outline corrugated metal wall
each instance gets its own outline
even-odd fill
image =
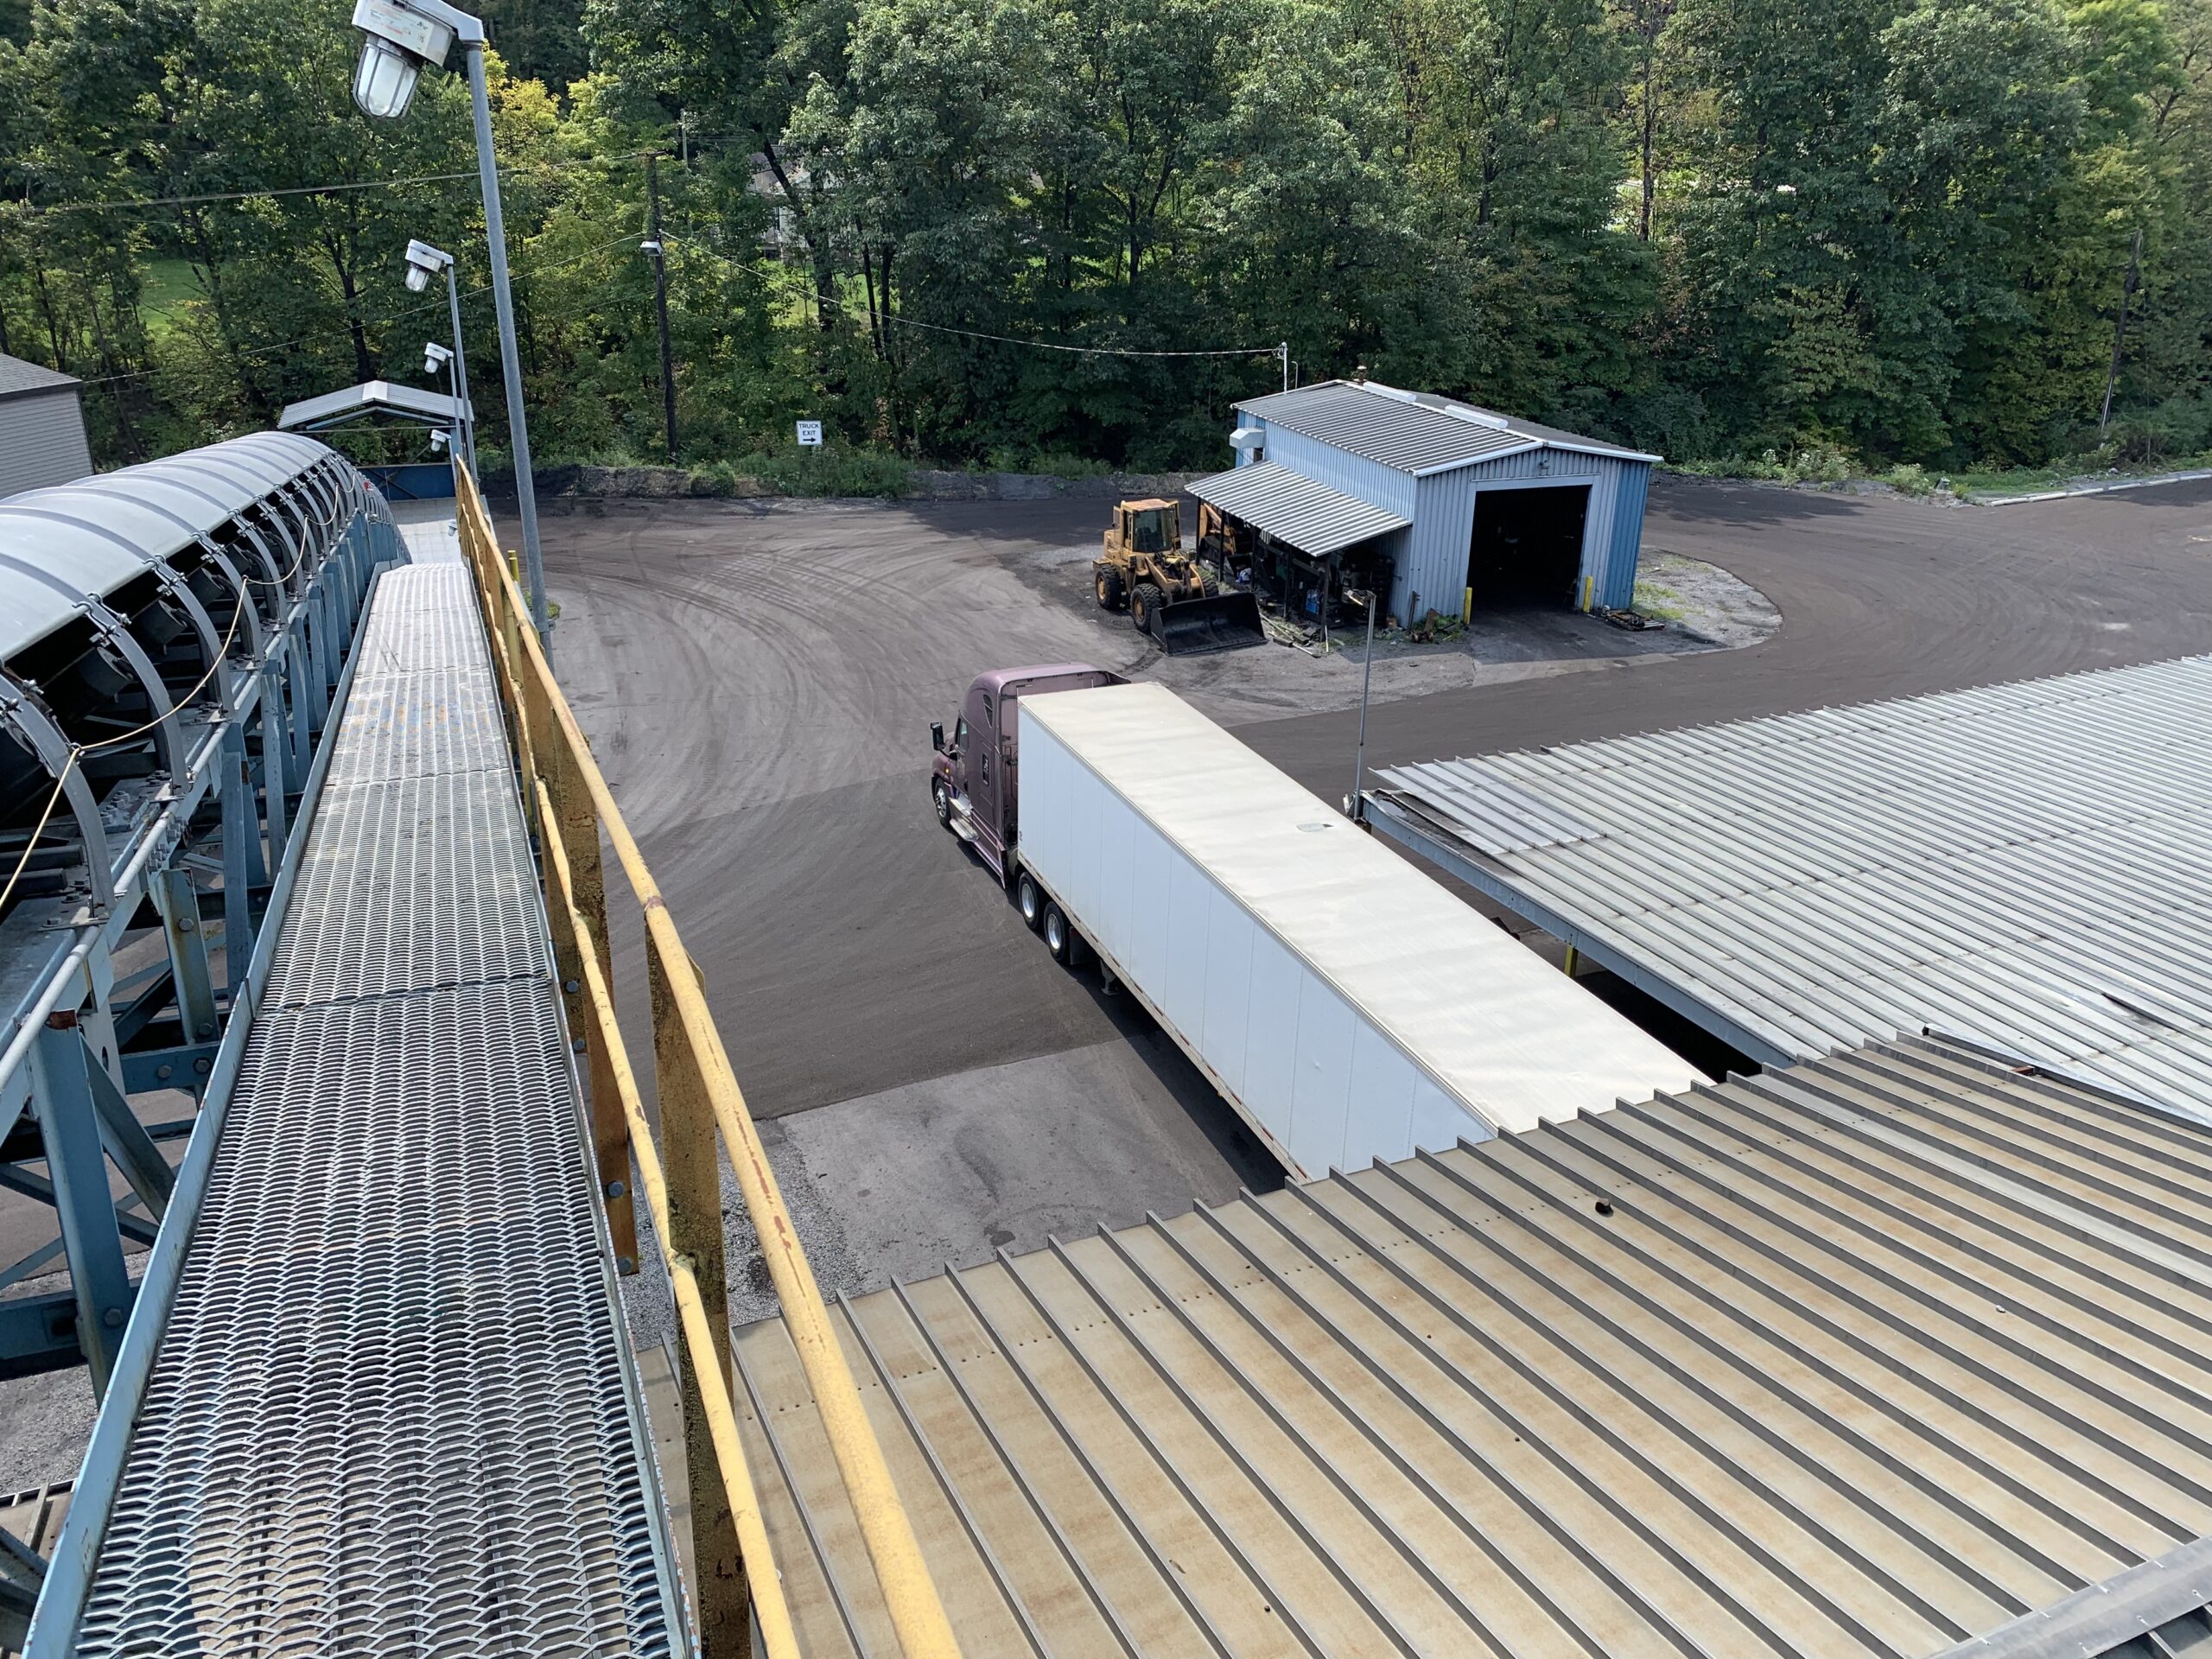
[[[1416,477],[1247,415],[1243,421],[1265,431],[1264,458],[1413,520],[1412,529],[1392,539],[1395,567],[1389,609],[1409,618],[1416,594],[1421,608],[1456,613],[1463,602],[1478,494],[1487,487],[1590,487],[1578,580],[1568,602],[1580,604],[1585,577],[1596,605],[1625,607],[1632,600],[1649,471],[1649,463],[1549,448]],[[1239,453],[1240,465],[1252,459],[1249,451]]]
[[[0,499],[24,491],[67,483],[88,475],[92,470],[77,389],[72,385],[0,399]]]
[[[1647,505],[1650,466],[1644,462],[1618,463],[1621,477],[1614,513],[1614,522],[1602,581],[1599,584],[1600,602],[1611,608],[1624,608],[1632,604],[1640,552],[1641,534]]]

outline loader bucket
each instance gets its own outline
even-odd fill
[[[1159,608],[1153,629],[1155,638],[1167,654],[1196,654],[1262,645],[1267,642],[1256,598],[1249,592],[1237,591],[1166,604]]]

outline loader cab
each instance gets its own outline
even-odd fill
[[[1121,542],[1130,552],[1157,555],[1173,554],[1180,550],[1179,507],[1176,502],[1162,499],[1121,503],[1119,509]]]

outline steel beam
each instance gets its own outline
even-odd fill
[[[132,1301],[116,1215],[109,1194],[107,1166],[91,1076],[93,1063],[71,1013],[53,1015],[40,1035],[33,1055],[34,1107],[40,1122],[61,1233],[69,1256],[79,1344],[91,1367],[95,1395],[105,1395]]]
[[[219,1020],[205,931],[199,912],[199,893],[189,870],[173,867],[157,871],[149,882],[149,893],[160,915],[172,967],[175,999],[187,1040],[213,1041],[219,1033]]]
[[[1408,810],[1384,791],[1368,791],[1363,798],[1366,819],[1374,830],[1535,925],[1764,1067],[1795,1065],[1801,1058],[1648,969],[1602,936],[1588,931],[1427,831]]]

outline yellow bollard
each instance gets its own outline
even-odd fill
[[[1465,587],[1463,604],[1462,620],[1464,625],[1471,622],[1471,585]]]

